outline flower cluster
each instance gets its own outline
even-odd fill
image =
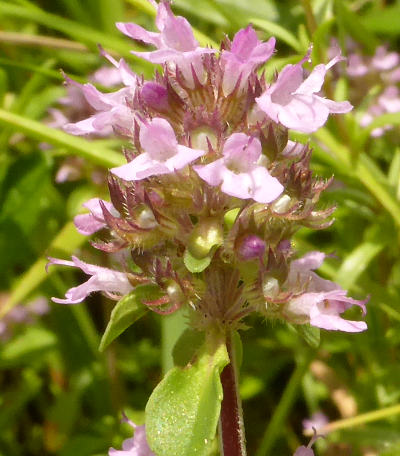
[[[349,45],[350,50],[346,72],[350,82],[350,94],[353,102],[358,104],[362,104],[366,102],[365,110],[359,121],[360,125],[364,127],[368,126],[375,118],[384,114],[400,112],[400,54],[396,52],[390,52],[385,45],[377,47],[374,55],[370,56],[363,55],[354,43],[350,42]],[[371,137],[377,137],[381,136],[388,130],[393,129],[392,125],[388,124],[381,127],[374,128],[371,132]],[[332,42],[331,51],[334,54],[337,48],[336,42]]]
[[[328,100],[319,94],[327,71],[342,59],[339,53],[327,64],[319,64],[306,76],[303,66],[309,59],[310,52],[297,64],[285,66],[273,81],[268,82],[256,72],[273,54],[276,40],[260,41],[251,25],[239,31],[232,40],[225,38],[219,51],[199,46],[186,19],[174,16],[168,1],[162,0],[157,7],[156,24],[159,32],[150,32],[135,24],[117,24],[119,30],[133,39],[152,45],[156,50],[134,53],[149,61],[163,66],[152,81],[147,81],[133,73],[122,59],[118,62],[104,53],[120,73],[124,87],[116,92],[102,93],[91,84],[77,85],[96,112],[88,118],[67,126],[67,131],[76,134],[100,134],[110,128],[129,139],[131,147],[125,151],[127,164],[111,170],[109,177],[110,202],[94,198],[84,205],[89,212],[76,217],[75,222],[79,231],[86,235],[98,234],[92,246],[108,253],[118,252],[121,259],[119,271],[87,264],[75,257],[70,261],[51,259],[49,263],[77,267],[90,276],[88,281],[68,291],[64,300],[53,298],[56,302],[74,304],[82,301],[92,291],[102,291],[117,300],[141,284],[152,284],[159,287],[161,297],[142,304],[160,314],[168,314],[183,306],[188,307],[194,328],[206,329],[212,326],[237,329],[246,315],[256,311],[270,319],[283,319],[296,324],[310,324],[319,328],[356,332],[366,330],[365,322],[345,320],[341,315],[351,306],[359,306],[365,314],[365,303],[348,297],[346,291],[330,281],[322,279],[314,272],[323,262],[325,255],[314,251],[296,260],[290,237],[302,226],[319,229],[329,226],[334,208],[317,209],[319,197],[330,181],[313,178],[309,165],[311,150],[306,146],[288,140],[289,129],[311,134],[323,125],[330,114],[345,113],[353,109],[349,102]],[[137,268],[128,267],[132,258]]]

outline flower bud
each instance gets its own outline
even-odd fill
[[[213,247],[223,243],[223,229],[222,224],[218,218],[208,218],[198,223],[194,228],[190,236],[189,241],[188,250],[194,257],[199,259],[204,258],[208,255]]]
[[[246,261],[251,260],[257,258],[261,258],[264,254],[266,247],[266,242],[259,237],[255,235],[248,235],[243,238],[239,243],[238,250],[238,254],[239,258]]]
[[[158,111],[162,112],[166,111],[170,108],[168,100],[168,93],[166,88],[159,84],[154,82],[146,82],[143,86],[141,91],[141,95],[146,104],[150,107]]]

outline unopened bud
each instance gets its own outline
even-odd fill
[[[241,240],[238,247],[238,254],[241,259],[246,260],[251,260],[257,258],[261,258],[264,254],[266,247],[266,242],[259,237],[255,235],[248,235]]]
[[[200,259],[206,257],[214,246],[221,245],[223,242],[223,229],[222,224],[218,218],[208,218],[198,223],[193,230],[190,236],[188,248],[191,254],[196,258]]]
[[[167,89],[163,86],[159,84],[152,82],[148,82],[143,85],[143,87],[141,91],[141,95],[146,104],[150,107],[158,111],[162,112],[166,111],[170,108],[168,100],[168,94]]]

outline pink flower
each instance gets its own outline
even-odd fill
[[[226,194],[243,199],[251,198],[260,203],[269,203],[278,197],[283,192],[283,187],[277,179],[271,176],[265,167],[257,164],[258,161],[261,157],[261,144],[259,139],[247,135],[243,133],[234,133],[227,140],[224,145],[223,152],[223,157],[207,165],[198,165],[193,167],[197,174],[211,186],[217,186],[221,184],[221,190]]]
[[[104,218],[103,211],[100,204],[101,200],[108,211],[117,216],[119,215],[118,213],[111,203],[105,201],[98,198],[93,198],[84,203],[83,207],[89,209],[90,213],[77,215],[74,219],[74,223],[79,233],[83,234],[88,236],[100,230],[106,226]]]
[[[156,175],[168,174],[183,168],[189,163],[204,155],[205,151],[191,148],[178,144],[173,130],[171,126],[165,119],[159,118],[154,118],[146,124],[143,122],[140,128],[140,143],[145,152],[139,155],[126,165],[111,169],[112,173],[119,177],[128,181],[139,180]]]
[[[149,32],[138,25],[133,23],[117,23],[117,28],[123,33],[133,39],[142,41],[155,46],[157,50],[149,52],[132,52],[133,54],[143,58],[153,63],[159,64],[168,63],[178,67],[191,87],[195,87],[192,74],[192,67],[195,72],[198,79],[204,82],[203,72],[202,55],[215,52],[214,50],[200,47],[197,41],[194,37],[192,29],[189,23],[185,18],[180,16],[176,17],[172,12],[168,1],[162,0],[157,6],[156,26],[161,33]]]
[[[396,52],[388,52],[387,47],[385,46],[380,46],[376,48],[375,54],[371,60],[371,63],[374,68],[379,71],[385,71],[390,70],[397,66],[400,62],[400,55]]]
[[[82,271],[91,276],[89,280],[78,286],[70,289],[66,292],[66,299],[52,298],[54,302],[62,304],[74,304],[82,302],[89,294],[95,291],[105,291],[109,297],[115,298],[116,294],[117,296],[128,294],[133,288],[128,279],[127,274],[121,272],[98,266],[85,263],[77,258],[73,256],[72,261],[68,261],[49,257],[49,262],[46,266],[53,265],[62,265],[80,268]]]
[[[145,429],[145,425],[139,426],[136,425],[125,417],[124,421],[131,425],[134,430],[134,436],[131,438],[125,440],[122,445],[122,450],[117,450],[112,447],[109,451],[109,456],[155,456],[149,447],[147,442]]]
[[[362,321],[352,321],[341,318],[341,314],[354,305],[360,306],[365,316],[366,310],[365,305],[366,301],[362,301],[356,300],[347,296],[347,292],[338,285],[331,281],[319,277],[313,270],[318,268],[322,263],[325,257],[324,253],[318,252],[310,252],[302,258],[291,263],[288,278],[285,284],[286,288],[292,291],[296,294],[296,290],[299,290],[299,294],[288,302],[284,310],[284,314],[289,320],[300,324],[308,322],[313,326],[328,330],[338,330],[348,332],[359,332],[367,329],[366,323]],[[301,294],[301,287],[305,287],[305,291]]]
[[[318,431],[329,423],[329,421],[327,417],[324,413],[320,412],[316,412],[309,418],[305,419],[302,421],[302,425],[304,430],[312,430],[314,429],[317,433]]]
[[[248,82],[248,78],[255,68],[269,59],[273,53],[276,39],[272,37],[265,44],[258,39],[256,33],[250,24],[246,29],[241,29],[234,37],[230,51],[223,50],[221,59],[224,70],[223,83],[223,90],[226,96],[233,91],[240,77],[240,88],[243,88]]]
[[[362,58],[359,54],[354,53],[354,54],[349,55],[348,60],[348,64],[346,70],[347,74],[352,77],[360,77],[365,75],[369,72],[369,68],[368,67],[364,62]]]
[[[369,125],[375,118],[386,113],[393,113],[400,112],[400,94],[399,89],[395,86],[389,86],[380,94],[375,103],[370,106],[368,110],[363,116],[360,121],[360,125],[364,127]],[[394,127],[389,124],[384,126],[376,128],[371,131],[371,137],[377,137],[382,136],[386,131],[391,129]]]
[[[137,85],[137,77],[129,68],[123,58],[118,62],[103,51],[102,53],[114,64],[119,73],[121,81],[126,86],[116,92],[102,93],[91,84],[80,84],[67,77],[66,79],[67,83],[79,89],[91,107],[97,112],[90,117],[79,122],[66,124],[63,130],[75,135],[98,134],[103,135],[112,133],[113,126],[121,129],[128,130],[132,129],[134,118],[131,109],[127,104],[127,100],[132,99]]]
[[[274,122],[279,123],[289,128],[305,133],[310,133],[319,129],[327,120],[329,113],[347,113],[352,109],[352,105],[348,101],[336,102],[316,95],[321,89],[327,70],[343,58],[339,55],[334,58],[326,65],[320,64],[315,67],[307,78],[303,81],[303,71],[302,66],[309,56],[309,52],[300,62],[294,65],[288,65],[282,70],[277,79],[256,101],[258,105]]]

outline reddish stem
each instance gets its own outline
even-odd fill
[[[223,398],[221,406],[221,412],[219,424],[219,428],[221,445],[221,452],[222,456],[246,456],[245,440],[243,420],[241,401],[238,388],[238,377],[234,346],[232,343],[231,334],[228,333],[226,343],[228,354],[229,354],[230,362],[223,370],[221,374],[221,381],[223,389]]]

